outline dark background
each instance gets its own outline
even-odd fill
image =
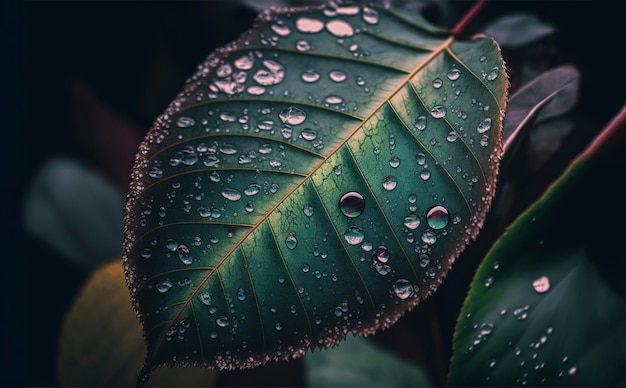
[[[58,336],[63,317],[89,273],[74,266],[49,247],[25,232],[21,222],[23,199],[34,173],[53,155],[67,155],[96,168],[102,167],[102,162],[89,139],[90,134],[80,127],[76,102],[77,85],[81,85],[136,128],[141,138],[153,121],[182,88],[183,82],[213,49],[233,40],[252,24],[256,12],[234,1],[211,1],[6,1],[0,7],[2,80],[3,164],[3,230],[2,309],[1,345],[5,372],[1,381],[7,386],[55,386]],[[573,155],[618,112],[624,103],[626,67],[623,63],[623,13],[614,3],[598,1],[505,1],[489,1],[470,28],[476,28],[490,19],[510,12],[527,11],[556,26],[555,44],[561,59],[576,64],[582,72],[581,95],[578,109],[583,123],[589,128],[572,147]],[[432,324],[420,320],[423,314],[434,311],[439,320],[444,361],[447,357],[452,330],[476,262],[459,260],[438,292],[389,331],[378,336],[377,340],[406,357],[426,362],[424,352],[411,354],[399,338],[403,332]],[[225,374],[217,383],[222,385],[291,386],[304,384],[297,367],[271,366],[257,371]],[[430,367],[438,371],[432,381],[441,381],[446,365]],[[547,182],[564,167],[562,163],[544,177]],[[485,248],[479,239],[470,253],[480,254]],[[458,9],[465,9],[473,3],[453,2]]]

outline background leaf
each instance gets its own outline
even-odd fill
[[[622,199],[625,192],[612,184],[612,178],[626,166],[623,150],[626,144],[623,134],[626,127],[626,110],[622,110],[620,125],[610,125],[600,139],[604,144],[594,143],[539,200],[513,223],[496,243],[480,267],[458,321],[455,337],[449,384],[455,386],[479,385],[620,386],[626,382],[626,289],[623,284],[624,262],[619,259],[621,231],[612,227],[611,219],[623,220],[626,212]]]
[[[307,353],[304,358],[306,370],[307,386],[311,388],[334,387],[378,387],[382,386],[425,387],[432,386],[424,372],[417,366],[404,360],[381,348],[367,338],[348,336],[342,344],[335,348]]]
[[[462,43],[436,35],[430,25],[416,24],[393,10],[371,8],[353,4],[264,15],[254,29],[233,44],[211,55],[152,129],[140,148],[127,207],[125,254],[129,287],[145,328],[149,353],[142,379],[160,364],[194,363],[222,368],[245,368],[302,355],[307,348],[334,346],[350,332],[366,335],[391,324],[434,290],[464,245],[476,234],[491,200],[501,145],[501,121],[506,102],[507,79],[497,45],[486,37]]]
[[[511,48],[516,48],[530,44],[555,34],[555,27],[543,21],[534,14],[524,13],[515,13],[501,16],[487,25],[484,30],[485,34],[494,38],[502,47]]]
[[[84,269],[93,269],[105,261],[119,256],[121,251],[124,199],[121,193],[109,184],[102,176],[77,162],[65,157],[55,157],[45,164],[34,179],[24,205],[23,221],[26,229],[31,233],[44,241],[73,263]]]

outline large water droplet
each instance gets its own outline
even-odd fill
[[[374,258],[377,262],[384,263],[388,262],[389,258],[389,252],[387,247],[383,245],[380,246],[375,249],[374,254]]]
[[[533,285],[534,290],[538,293],[544,293],[550,290],[550,282],[548,277],[544,276],[543,276],[533,281],[532,285]]]
[[[294,249],[296,248],[298,242],[297,241],[296,236],[294,232],[290,232],[287,236],[285,240],[285,243],[288,248],[293,250]]]
[[[432,84],[435,89],[439,89],[443,85],[443,81],[439,78],[435,78],[432,83]]]
[[[461,74],[460,70],[456,68],[451,68],[447,74],[448,79],[452,80],[453,81],[458,80],[461,75]]]
[[[302,73],[301,78],[304,82],[311,83],[318,81],[320,77],[320,74],[314,70],[310,69],[309,69],[307,70],[306,70]]]
[[[305,40],[300,40],[296,43],[296,47],[298,51],[305,52],[310,50],[311,48],[311,46],[309,42]]]
[[[259,184],[253,183],[249,185],[244,189],[244,194],[247,196],[253,196],[259,193],[261,189],[261,187]]]
[[[497,67],[493,67],[489,72],[487,75],[487,80],[492,81],[496,79],[499,75],[499,68]]]
[[[415,214],[411,214],[407,216],[404,219],[403,225],[409,229],[413,230],[418,228],[420,224],[420,222],[419,217]]]
[[[362,229],[359,227],[354,225],[349,227],[348,227],[344,233],[344,237],[347,243],[351,245],[356,245],[361,243],[364,239],[364,235]]]
[[[442,118],[446,115],[447,111],[447,110],[444,106],[440,105],[437,105],[431,109],[431,115],[435,118]]]
[[[458,138],[458,134],[454,131],[450,131],[446,139],[447,139],[447,141],[451,143],[457,140]]]
[[[427,212],[426,217],[428,223],[430,227],[437,230],[445,228],[448,224],[450,219],[448,210],[442,206],[438,205],[433,207]]]
[[[178,127],[183,128],[189,127],[195,125],[195,120],[192,118],[183,116],[183,117],[178,118],[177,122],[176,122]]]
[[[363,7],[363,12],[362,17],[365,22],[369,24],[377,24],[379,21],[379,16],[378,12],[374,9],[367,7]]]
[[[203,304],[207,305],[207,306],[211,304],[211,297],[210,293],[206,292],[200,292],[197,297]]]
[[[314,212],[313,208],[309,203],[305,204],[303,208],[303,212],[307,217],[311,217],[312,216]]]
[[[486,132],[491,128],[491,124],[492,122],[491,118],[486,118],[478,125],[477,129],[478,133],[482,133],[481,134]]]
[[[262,62],[266,69],[261,69],[256,72],[253,78],[258,84],[265,86],[278,84],[282,82],[285,74],[283,66],[277,62],[270,60],[266,60]]]
[[[156,288],[158,292],[163,293],[167,292],[172,286],[173,288],[173,283],[168,279],[166,279],[156,284]]]
[[[343,98],[339,96],[333,95],[329,96],[328,96],[325,98],[325,102],[328,104],[340,104],[343,102]]]
[[[394,284],[393,288],[395,293],[397,297],[404,300],[410,297],[414,294],[414,288],[412,284],[408,280],[404,279],[398,279]]]
[[[222,191],[221,195],[225,198],[230,201],[237,201],[241,199],[242,195],[237,189],[229,188],[227,188]]]
[[[308,128],[301,131],[301,135],[305,140],[310,141],[315,140],[317,137],[317,131]]]
[[[173,252],[177,250],[178,246],[178,243],[173,239],[168,239],[165,245],[167,249]]]
[[[177,251],[180,261],[181,259],[181,262],[187,265],[189,265],[193,263],[193,259],[190,255],[189,248],[185,245],[180,245],[177,247]]]
[[[223,316],[221,316],[216,319],[216,322],[218,326],[223,328],[228,326],[229,325],[229,321],[227,317]]]
[[[394,176],[388,176],[383,179],[382,185],[383,187],[386,191],[391,191],[395,189],[397,185],[397,178]]]
[[[437,237],[433,230],[427,230],[422,234],[421,239],[425,244],[432,245],[437,241]]]
[[[219,147],[219,151],[224,154],[227,155],[232,155],[237,153],[238,152],[237,148],[233,145],[226,143]]]
[[[400,164],[400,158],[397,156],[395,156],[390,159],[389,163],[392,168],[397,168]]]
[[[279,117],[283,123],[292,125],[296,125],[300,124],[305,121],[306,117],[306,112],[297,107],[291,106],[287,108],[280,112]]]
[[[284,37],[289,35],[291,32],[291,31],[288,26],[279,24],[275,24],[271,26],[272,31],[276,33],[277,35],[282,36]]]
[[[340,198],[339,203],[339,207],[341,211],[346,217],[353,218],[358,217],[363,212],[365,204],[363,196],[359,193],[355,191],[351,191],[346,193]]]
[[[335,71],[331,71],[329,74],[329,78],[333,81],[338,83],[346,80],[347,76],[344,72],[336,70]]]
[[[253,59],[252,55],[247,55],[240,57],[234,61],[234,63],[235,67],[241,70],[249,70],[253,67],[254,63],[254,59]]]
[[[347,21],[336,19],[338,20],[332,20],[326,23],[326,29],[333,35],[340,38],[352,36],[354,33],[354,29]]]
[[[375,261],[374,266],[378,274],[383,275],[383,276],[389,274],[387,273],[391,272],[392,268],[388,265],[378,261]]]
[[[296,28],[299,32],[306,33],[317,33],[321,31],[324,27],[324,23],[320,20],[307,17],[301,17],[296,20]]]

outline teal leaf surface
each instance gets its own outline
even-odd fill
[[[335,4],[327,6],[264,12],[254,27],[237,41],[211,54],[152,128],[140,147],[132,176],[125,222],[124,263],[133,303],[143,325],[148,352],[140,383],[160,365],[182,365],[237,369],[304,355],[307,349],[336,346],[350,332],[364,336],[388,326],[434,291],[458,254],[477,233],[492,199],[501,151],[501,133],[508,81],[498,46],[490,37],[461,42],[389,9]]]

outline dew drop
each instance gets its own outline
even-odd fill
[[[245,211],[249,213],[255,212],[254,211],[254,205],[250,202],[248,202],[245,206]]]
[[[307,69],[309,70],[306,70],[302,73],[301,78],[304,82],[311,83],[318,81],[320,77],[320,74],[315,71],[311,69]]]
[[[227,317],[223,316],[221,316],[216,319],[216,322],[218,326],[223,328],[228,326],[229,325],[229,321]]]
[[[497,67],[493,67],[489,72],[487,75],[487,80],[492,81],[496,79],[499,75],[499,68]]]
[[[296,125],[300,124],[305,121],[306,117],[306,112],[297,107],[291,106],[280,112],[279,117],[283,123],[292,125]]]
[[[373,246],[371,242],[369,241],[364,241],[361,246],[361,249],[366,252],[368,252],[372,250],[373,248]]]
[[[190,255],[189,248],[185,245],[180,245],[177,247],[177,251],[179,258],[183,264],[189,265],[193,263],[193,259]]]
[[[317,33],[321,31],[324,27],[324,23],[320,20],[306,17],[301,17],[296,20],[296,28],[299,32],[304,33]]]
[[[422,166],[425,164],[426,160],[425,154],[420,152],[416,156],[416,161],[418,165]]]
[[[435,118],[442,118],[446,115],[447,111],[447,110],[444,106],[440,105],[437,105],[431,109],[431,115]]]
[[[306,263],[304,265],[303,263],[301,270],[302,268],[303,273],[308,273],[310,270],[310,265]]]
[[[489,143],[489,137],[487,135],[482,135],[479,141],[479,144],[484,147],[487,147]]]
[[[261,189],[261,187],[259,184],[253,183],[249,185],[244,189],[244,194],[247,196],[253,196],[259,193]]]
[[[200,302],[208,306],[209,305],[211,304],[211,297],[210,293],[206,292],[200,292],[197,297]]]
[[[225,198],[230,201],[237,201],[241,199],[242,195],[237,189],[229,188],[227,188],[222,191],[221,195]]]
[[[426,127],[426,117],[422,115],[419,116],[419,117],[415,119],[414,123],[414,127],[420,131],[425,129]]]
[[[336,70],[335,71],[331,71],[329,74],[329,78],[333,81],[339,83],[344,81],[347,79],[347,75],[344,72]]]
[[[287,236],[285,240],[285,243],[288,248],[292,250],[296,248],[298,242],[297,241],[295,234],[295,232],[290,232]]]
[[[398,279],[394,284],[393,288],[396,296],[401,299],[406,299],[410,297],[414,294],[414,288],[408,280],[404,279]]]
[[[192,118],[183,116],[183,117],[178,118],[177,122],[176,122],[178,127],[183,128],[191,127],[191,126],[195,125],[195,120]]]
[[[283,327],[282,323],[279,322],[275,324],[275,328],[277,331],[281,331],[283,328]]]
[[[421,239],[425,244],[432,245],[437,241],[437,237],[434,232],[435,231],[429,230],[427,230],[422,234]]]
[[[427,212],[426,217],[428,223],[430,227],[437,230],[445,228],[448,224],[450,219],[448,210],[442,206],[438,205],[433,207]]]
[[[418,218],[418,216],[414,214],[410,214],[404,218],[403,225],[409,229],[413,230],[418,228],[420,224],[419,216]]]
[[[142,250],[140,254],[142,257],[147,259],[151,257],[152,253],[151,249],[147,248],[146,248]]]
[[[254,96],[262,95],[266,90],[264,87],[256,85],[254,85],[247,88],[247,92],[251,95],[256,95]]]
[[[177,250],[178,246],[178,243],[173,239],[168,239],[165,245],[167,249],[173,252]]]
[[[447,139],[447,141],[451,143],[457,140],[458,138],[458,134],[454,131],[450,131],[446,139]]]
[[[338,20],[332,20],[326,23],[326,29],[333,35],[340,38],[352,36],[354,33],[354,29],[347,21],[336,19]]]
[[[239,301],[244,301],[246,298],[245,290],[243,288],[239,288],[237,296]]]
[[[364,7],[362,17],[365,22],[373,25],[378,23],[379,21],[379,16],[378,12],[374,9],[368,7]]]
[[[363,212],[365,205],[364,199],[362,195],[355,191],[351,191],[346,193],[340,198],[339,203],[339,208],[343,214],[347,217],[352,218],[358,217]]]
[[[271,144],[267,143],[260,145],[258,152],[259,151],[260,154],[265,155],[270,154],[273,150],[273,148]]]
[[[424,254],[420,254],[419,257],[419,263],[420,267],[424,268],[427,267],[430,262],[430,258],[428,255]]]
[[[481,134],[486,132],[491,128],[491,124],[492,122],[491,118],[486,118],[478,125],[477,129],[478,133],[482,133]]]
[[[416,203],[417,199],[417,198],[416,194],[413,193],[409,195],[407,200],[408,200],[409,203],[412,204]]]
[[[453,81],[454,81],[460,78],[461,74],[460,70],[456,68],[451,68],[447,74],[447,78]]]
[[[343,102],[343,98],[339,97],[341,96],[332,95],[325,98],[325,102],[328,104],[340,104]]]
[[[281,135],[282,135],[284,139],[290,139],[292,136],[293,130],[291,126],[286,124],[282,126],[281,131]]]
[[[397,185],[397,180],[395,176],[388,176],[383,179],[382,185],[383,187],[386,191],[391,191],[395,189]]]
[[[374,257],[377,262],[384,263],[388,262],[389,258],[389,252],[387,247],[383,245],[380,246],[375,249],[374,253]]]
[[[420,173],[420,175],[421,179],[425,181],[429,179],[431,175],[431,174],[429,170],[425,170]]]
[[[533,285],[534,290],[538,293],[544,293],[550,290],[550,282],[548,277],[544,276],[543,276],[533,281],[532,285]]]
[[[435,89],[440,89],[443,83],[441,79],[439,78],[435,78],[432,84]]]
[[[173,287],[173,283],[168,279],[165,279],[157,284],[156,287],[157,291],[161,293],[165,293],[166,292],[172,287]]]
[[[317,137],[317,131],[308,128],[301,131],[301,137],[308,141],[312,141],[316,139]]]
[[[308,41],[304,40],[300,40],[296,43],[296,47],[298,51],[305,52],[310,50],[311,48],[310,44]]]
[[[291,31],[288,26],[277,24],[275,24],[271,26],[272,31],[276,33],[278,35],[283,37],[288,36],[291,32]]]
[[[234,61],[234,64],[237,69],[244,70],[249,70],[253,67],[254,61],[252,56],[250,55],[246,55],[241,57],[240,57]]]
[[[383,275],[383,276],[389,274],[387,273],[391,272],[391,268],[389,265],[376,261],[374,264],[374,266],[378,274]]]
[[[311,217],[312,216],[314,212],[313,208],[309,203],[305,204],[303,208],[303,212],[307,217]]]
[[[397,168],[400,164],[400,158],[397,156],[395,156],[390,159],[389,163],[392,168]]]
[[[237,153],[238,152],[237,148],[233,145],[226,143],[221,146],[220,145],[219,151],[224,154],[227,155],[232,155]]]
[[[362,229],[359,227],[354,225],[349,227],[348,227],[344,233],[344,237],[347,243],[351,245],[356,245],[361,243],[364,239],[364,235]]]

